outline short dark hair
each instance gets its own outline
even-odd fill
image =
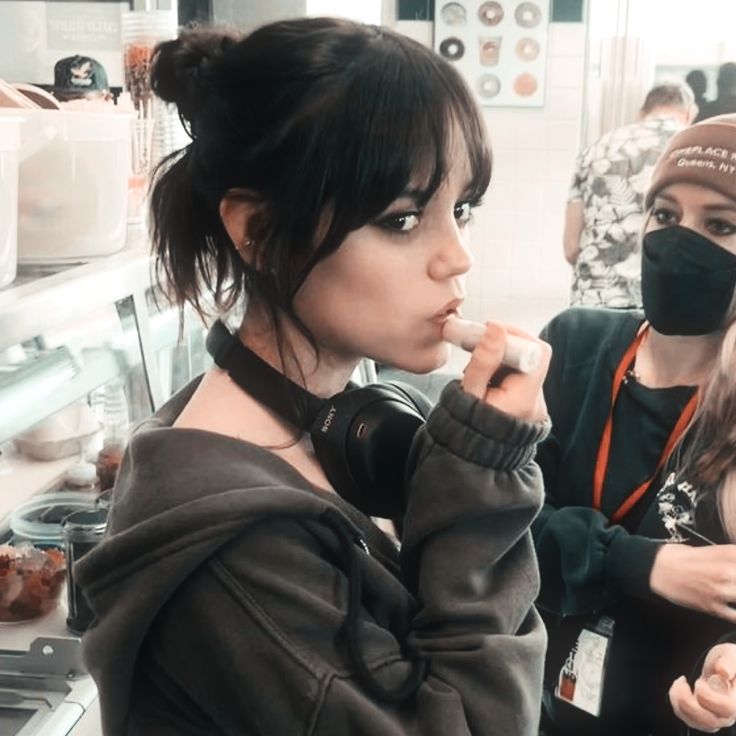
[[[726,94],[736,92],[736,63],[732,62],[726,62],[719,67],[716,83],[719,96],[725,93]]]
[[[689,110],[694,104],[694,96],[692,91],[688,85],[680,82],[669,82],[656,85],[649,90],[640,112],[645,115],[659,107],[665,107],[681,109],[685,111]]]
[[[156,173],[151,198],[153,243],[163,272],[179,305],[189,301],[199,309],[204,288],[211,292],[218,309],[231,309],[244,294],[263,300],[274,316],[283,311],[308,335],[292,310],[293,297],[312,266],[338,248],[348,234],[374,219],[409,186],[422,188],[421,200],[428,201],[449,173],[450,138],[457,129],[465,141],[471,172],[468,200],[479,199],[489,184],[492,160],[478,106],[456,70],[432,50],[392,30],[338,19],[302,18],[265,25],[245,37],[204,29],[186,31],[157,47],[152,68],[152,87],[162,99],[176,103],[194,142],[162,162]],[[248,234],[257,270],[246,264],[233,247],[219,216],[219,202],[234,188],[256,204],[256,215],[250,219]]]
[[[703,97],[707,89],[707,78],[704,72],[699,69],[693,69],[686,75],[685,80],[688,85],[696,97]]]

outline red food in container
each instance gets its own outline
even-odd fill
[[[64,586],[66,575],[66,561],[63,551],[54,548],[40,549],[28,543],[23,543],[17,546],[0,545],[0,622],[19,622],[36,618],[52,611],[58,604]]]

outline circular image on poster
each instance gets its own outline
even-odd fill
[[[439,47],[440,54],[447,59],[454,61],[462,58],[465,52],[465,48],[463,43],[459,38],[451,37],[442,41]]]
[[[481,65],[486,66],[494,66],[498,64],[500,56],[502,37],[481,37],[479,40],[479,60]]]
[[[465,24],[467,20],[466,11],[462,4],[455,2],[451,2],[443,6],[441,10],[441,17],[445,24],[452,26]]]
[[[517,23],[524,28],[533,28],[539,24],[542,16],[540,8],[534,2],[522,2],[517,7],[515,11],[515,18]]]
[[[519,40],[516,46],[516,53],[519,58],[524,61],[532,61],[538,58],[540,51],[540,44],[533,38],[526,37]]]
[[[497,96],[501,89],[501,83],[498,77],[491,74],[485,74],[478,78],[476,84],[479,95],[487,100]]]
[[[480,7],[478,11],[479,18],[482,23],[488,26],[495,26],[500,23],[504,16],[504,11],[502,5],[498,2],[484,2]]]
[[[537,78],[531,74],[526,73],[518,76],[514,81],[513,88],[516,94],[522,97],[528,97],[532,95],[537,91],[538,85]]]

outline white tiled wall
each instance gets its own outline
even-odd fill
[[[552,23],[550,27],[550,55],[548,61],[546,102],[544,108],[483,108],[494,154],[494,174],[484,204],[476,213],[473,238],[477,259],[468,281],[468,300],[465,310],[466,317],[479,320],[494,318],[513,323],[531,332],[537,332],[547,320],[567,305],[571,269],[562,254],[562,232],[566,197],[579,144],[583,94],[585,31],[584,24]]]
[[[493,178],[483,204],[476,212],[473,228],[473,241],[476,260],[468,278],[468,297],[464,310],[465,317],[476,320],[495,319],[512,323],[535,334],[553,316],[567,305],[571,270],[563,256],[562,237],[565,203],[579,144],[582,113],[585,47],[585,25],[581,23],[551,23],[550,32],[546,101],[544,108],[483,108],[494,155]],[[396,28],[431,46],[431,24],[416,22],[412,24],[399,22]],[[464,362],[458,354],[451,363]]]

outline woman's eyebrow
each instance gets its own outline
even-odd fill
[[[702,208],[707,211],[722,211],[726,210],[736,213],[736,204],[724,203],[718,204],[712,204],[706,205]]]

